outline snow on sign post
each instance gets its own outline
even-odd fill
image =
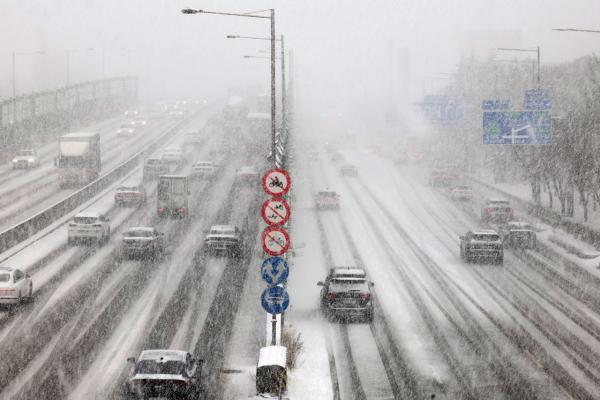
[[[263,204],[261,212],[261,215],[264,221],[270,226],[275,225],[281,225],[285,224],[288,220],[290,216],[290,207],[288,203],[284,199],[280,198],[273,197],[273,198],[266,200]]]
[[[291,186],[291,182],[289,174],[284,169],[276,168],[268,171],[263,175],[262,180],[262,186],[266,193],[272,196],[277,197],[284,196],[289,190]]]
[[[261,237],[263,249],[266,253],[272,256],[279,256],[285,253],[289,248],[290,244],[289,235],[285,229],[279,226],[274,226],[265,228]]]

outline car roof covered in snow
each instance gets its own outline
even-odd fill
[[[332,275],[336,275],[337,276],[342,275],[346,275],[350,277],[362,277],[366,276],[366,275],[365,271],[361,268],[348,266],[348,267],[337,266],[339,267],[334,267],[332,270]]]
[[[261,348],[259,352],[259,356],[258,363],[257,367],[276,365],[285,368],[286,364],[287,352],[286,347],[282,346],[267,346]]]
[[[128,231],[146,231],[151,232],[155,229],[152,227],[131,227],[126,230]]]
[[[138,361],[143,360],[169,361],[181,361],[185,362],[187,353],[186,351],[174,350],[154,349],[156,350],[143,350],[140,355]]]
[[[231,231],[236,229],[237,228],[233,225],[214,225],[212,226],[211,227],[211,231]]]
[[[476,235],[498,235],[498,234],[495,230],[491,229],[480,229],[476,230],[473,230],[472,233]]]
[[[523,229],[533,229],[532,225],[526,222],[522,221],[510,221],[506,224],[508,228]]]
[[[100,216],[100,214],[96,212],[82,212],[75,215],[75,218],[99,218]]]

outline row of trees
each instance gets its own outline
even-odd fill
[[[596,208],[600,202],[600,59],[595,56],[586,56],[567,63],[543,66],[541,73],[541,88],[550,90],[552,96],[553,144],[538,146],[482,145],[482,117],[481,102],[485,99],[512,99],[513,109],[520,109],[525,91],[536,87],[535,76],[535,65],[530,62],[502,62],[491,59],[484,63],[471,60],[463,60],[444,94],[451,98],[458,99],[463,107],[463,118],[451,125],[439,128],[439,133],[444,135],[448,156],[461,160],[465,166],[472,169],[492,167],[496,181],[525,177],[531,185],[532,200],[540,204],[545,193],[551,206],[558,202],[561,215],[573,217],[576,200],[582,205],[586,222],[590,206]]]

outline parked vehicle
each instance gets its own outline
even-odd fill
[[[161,175],[165,175],[169,173],[169,165],[160,158],[150,158],[145,161],[143,169],[143,180],[148,181],[156,179]]]
[[[0,305],[18,304],[23,302],[32,298],[33,288],[32,279],[27,273],[15,268],[4,266],[0,267]]]
[[[34,167],[38,167],[40,164],[40,159],[37,150],[33,149],[22,149],[17,152],[16,156],[12,160],[12,165],[13,169],[28,169]]]
[[[502,264],[504,256],[503,245],[500,237],[496,231],[492,230],[478,230],[474,231],[468,231],[464,236],[460,236],[460,255],[467,263],[476,261],[477,260],[491,260],[498,264]]]
[[[339,209],[339,196],[336,192],[332,191],[319,191],[315,196],[315,205],[316,209],[320,210],[329,209]]]
[[[198,161],[193,165],[192,170],[192,175],[197,178],[206,179],[215,179],[216,170],[214,165],[212,161]]]
[[[138,399],[160,398],[175,399],[197,399],[202,393],[201,376],[203,360],[194,358],[189,352],[177,350],[155,349],[157,350],[143,350],[137,359],[133,356],[126,360],[133,365],[126,382],[125,393],[129,398]]]
[[[188,206],[188,195],[189,193],[187,177],[182,175],[160,175],[157,190],[157,213],[159,217],[176,217],[183,218],[187,217],[189,213]]]
[[[240,229],[233,225],[213,225],[210,229],[205,238],[204,247],[204,252],[211,254],[220,254],[237,257],[241,256],[243,248],[243,241]]]
[[[99,177],[101,170],[101,162],[100,135],[97,133],[85,132],[83,133],[69,133],[59,138],[59,155],[56,161],[59,171],[59,180],[61,188],[70,187],[90,183]]]
[[[115,203],[117,207],[128,206],[138,206],[146,202],[146,192],[143,186],[121,186],[116,189],[114,197]]]
[[[123,234],[121,246],[121,253],[124,258],[131,258],[135,257],[140,258],[150,258],[155,259],[162,258],[165,252],[164,234],[151,227],[133,227],[126,230]]]
[[[483,222],[506,222],[512,220],[514,217],[514,213],[509,201],[505,200],[487,199],[481,211],[481,218]]]
[[[183,161],[183,153],[180,147],[168,147],[163,150],[162,157],[161,157],[163,161],[164,162],[168,164],[181,164]]]
[[[510,221],[499,228],[499,234],[505,247],[518,248],[532,249],[536,247],[537,237],[532,225],[528,223],[519,221]]]
[[[244,166],[236,171],[236,183],[244,185],[258,185],[260,181],[259,173],[254,167],[250,166]]]
[[[345,176],[354,177],[358,176],[358,170],[356,166],[351,164],[347,164],[340,167],[340,171],[341,175]]]
[[[116,132],[118,137],[131,137],[135,135],[135,131],[134,127],[131,122],[126,122],[128,123],[122,123]]]
[[[373,306],[371,288],[374,285],[368,281],[364,269],[350,266],[351,267],[337,267],[330,269],[325,281],[318,282],[318,286],[322,286],[321,295],[321,310],[331,319],[338,317],[348,320],[358,316],[369,322],[373,321]]]
[[[446,188],[451,186],[451,179],[450,175],[447,170],[443,169],[436,169],[431,172],[429,179],[429,185],[433,187],[442,187]]]
[[[100,245],[107,243],[110,238],[110,226],[108,218],[98,213],[90,212],[82,212],[75,216],[68,226],[68,244],[73,245],[79,242],[93,242]]]
[[[471,201],[473,197],[473,192],[470,186],[466,185],[461,185],[454,187],[451,191],[451,198],[452,200],[461,201]]]

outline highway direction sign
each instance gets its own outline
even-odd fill
[[[262,182],[263,188],[267,194],[277,197],[285,195],[289,191],[291,184],[291,180],[289,174],[283,169],[279,168],[275,168],[268,171],[264,174],[262,178]]]
[[[283,287],[279,286],[273,286],[264,290],[261,296],[261,304],[263,308],[267,313],[272,314],[279,314],[285,311],[289,305],[289,296],[287,292]]]
[[[502,111],[498,112],[483,112],[483,144],[550,144],[552,141],[552,130],[551,115],[549,111]]]
[[[523,108],[526,110],[547,110],[551,109],[552,102],[551,100],[551,96],[548,90],[542,89],[532,89],[525,92]]]
[[[264,221],[269,225],[280,225],[285,224],[288,220],[290,216],[290,207],[288,203],[284,199],[275,197],[264,201],[262,208],[261,215]]]
[[[287,262],[283,258],[279,257],[270,257],[265,260],[262,264],[261,269],[261,275],[263,279],[268,285],[272,286],[276,285],[281,284],[286,281],[289,274],[289,268]]]
[[[483,100],[482,103],[482,109],[485,110],[507,110],[511,109],[512,105],[512,103],[510,99],[493,99],[488,100]]]
[[[266,227],[261,237],[263,248],[265,252],[272,256],[279,256],[285,253],[289,249],[290,243],[289,236],[286,230],[279,226]]]

